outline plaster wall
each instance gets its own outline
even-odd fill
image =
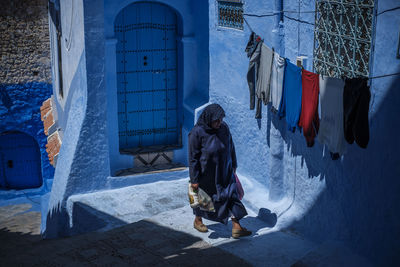
[[[75,38],[84,38],[84,47],[74,46],[73,40],[68,56],[74,58],[70,65],[66,64],[62,66],[66,73],[74,73],[72,77],[71,84],[67,97],[67,104],[65,109],[60,109],[60,104],[56,110],[65,115],[61,119],[61,125],[64,137],[57,164],[53,186],[49,201],[46,221],[42,225],[45,237],[52,237],[71,234],[69,230],[69,218],[66,209],[66,201],[71,194],[94,191],[103,187],[109,172],[106,131],[106,100],[104,84],[104,54],[103,1],[85,1],[80,5],[74,6],[74,21],[81,22],[73,32]],[[61,16],[70,16],[70,14],[61,10]],[[83,29],[91,29],[84,33]],[[82,13],[82,18],[76,15]],[[70,21],[65,18],[60,21]],[[78,63],[74,64],[76,58]]]
[[[134,158],[120,156],[118,149],[118,137],[115,62],[114,18],[121,9],[134,1],[118,1],[87,0],[73,2],[73,30],[69,31],[72,2],[61,1],[61,17],[63,37],[62,52],[64,84],[69,85],[63,99],[58,98],[57,105],[60,126],[64,137],[57,163],[53,188],[49,200],[47,215],[42,224],[42,231],[47,238],[75,234],[77,230],[73,227],[72,210],[66,203],[70,196],[122,186],[117,177],[109,177],[120,168],[132,168]],[[208,14],[208,6],[204,3],[200,4],[189,1],[161,1],[175,10],[180,21],[178,29],[178,40],[180,47],[178,78],[180,88],[182,92],[181,98],[185,112],[190,114],[183,119],[183,136],[187,136],[187,129],[193,125],[194,108],[206,102],[208,97],[208,31],[194,26],[208,26],[208,19],[203,13]],[[186,162],[186,145],[180,150],[176,151],[174,161]],[[65,37],[71,35],[71,46],[66,46]],[[122,184],[126,186],[129,181],[126,178]],[[199,12],[198,17],[192,14]],[[192,102],[183,100],[190,98]],[[183,143],[187,143],[184,138]]]
[[[361,149],[355,144],[347,146],[347,152],[340,160],[332,161],[328,152],[317,141],[313,148],[308,148],[304,138],[300,132],[291,133],[287,131],[285,120],[280,120],[269,110],[269,106],[263,106],[263,118],[258,121],[254,118],[255,112],[249,110],[249,95],[246,80],[248,61],[244,51],[250,31],[246,25],[243,31],[217,27],[216,1],[210,1],[210,102],[221,104],[227,113],[226,120],[230,127],[236,147],[238,158],[239,172],[265,186],[269,193],[268,201],[256,208],[269,208],[278,215],[278,226],[297,232],[317,242],[324,242],[328,240],[339,240],[356,252],[366,257],[378,266],[392,265],[399,262],[398,244],[399,236],[399,188],[400,165],[396,152],[400,147],[396,133],[399,127],[395,122],[400,99],[399,76],[392,76],[372,80],[371,86],[370,119],[370,141],[367,149]],[[306,56],[305,69],[312,71],[313,43],[314,13],[292,13],[286,12],[282,23],[274,16],[253,17],[245,16],[252,29],[263,38],[265,43],[293,62],[297,56]],[[398,42],[399,9],[383,13],[376,17],[376,31],[372,55],[371,76],[399,72],[400,62],[395,55]],[[280,8],[280,1],[269,2],[253,0],[244,2],[244,13],[261,15],[268,14]],[[315,9],[315,1],[288,0],[283,2],[283,9],[293,11],[309,11]],[[396,7],[396,1],[383,0],[376,3],[377,13]],[[287,17],[301,20],[309,23],[300,23]]]
[[[336,239],[343,241],[358,253],[364,255],[377,265],[391,265],[400,260],[397,254],[399,231],[388,230],[398,228],[399,204],[397,191],[400,187],[398,178],[400,174],[399,161],[394,155],[400,146],[398,139],[393,133],[397,131],[398,125],[391,125],[390,121],[395,120],[396,106],[399,101],[399,76],[392,76],[371,80],[370,123],[370,141],[367,149],[361,149],[355,144],[347,146],[347,153],[338,161],[332,161],[329,157],[329,153],[318,144],[310,149],[306,147],[304,139],[299,135],[287,133],[285,142],[288,149],[284,157],[285,174],[284,180],[289,182],[295,194],[295,207],[305,213],[291,226],[317,241]],[[399,25],[399,11],[395,10],[377,16],[374,43],[374,49],[371,54],[372,58],[370,69],[372,77],[384,74],[399,73],[400,61],[395,56],[395,50],[397,46],[399,29],[390,25]],[[312,42],[306,41],[313,35],[306,23],[300,26],[300,40],[298,48],[298,55],[305,55],[312,59]],[[396,7],[396,1],[376,1],[377,13]],[[286,56],[290,57],[291,53],[290,49],[289,40],[285,40]],[[285,38],[294,37],[295,31],[285,29]],[[314,22],[307,14],[301,14],[300,20]],[[307,6],[301,1],[301,10],[312,10],[312,6]],[[295,5],[295,1],[289,2],[285,10]],[[305,68],[312,70],[311,59]]]
[[[183,89],[184,123],[183,144],[187,143],[186,137],[194,122],[195,109],[208,100],[222,105],[226,112],[238,155],[239,172],[264,187],[269,193],[266,202],[254,208],[269,208],[278,214],[278,224],[282,227],[292,229],[318,242],[335,239],[343,242],[358,253],[364,255],[378,265],[388,265],[399,260],[396,251],[400,234],[398,224],[399,196],[400,182],[395,178],[400,176],[398,159],[394,156],[400,146],[396,133],[399,129],[395,116],[398,112],[399,94],[399,78],[395,76],[373,80],[371,89],[372,97],[370,105],[370,145],[364,150],[355,145],[348,145],[347,154],[338,161],[332,161],[322,146],[317,143],[313,148],[307,148],[304,138],[299,132],[289,134],[284,120],[280,120],[264,106],[261,120],[254,119],[255,111],[249,111],[249,96],[246,78],[248,60],[244,51],[250,32],[246,25],[244,31],[217,27],[217,1],[209,1],[208,9],[196,1],[160,1],[169,5],[176,10],[182,26],[179,31],[183,65],[179,82]],[[80,62],[69,70],[74,73],[71,83],[73,88],[68,95],[71,99],[70,109],[64,117],[66,138],[61,149],[47,217],[47,237],[71,234],[71,212],[65,204],[69,196],[119,186],[114,177],[108,177],[113,170],[127,166],[131,159],[121,159],[115,151],[116,115],[115,79],[111,76],[114,66],[112,24],[116,13],[132,1],[113,1],[87,0],[83,2],[83,17],[80,27],[84,29],[84,49],[76,55]],[[311,70],[313,30],[312,26],[285,18],[281,23],[276,16],[253,17],[245,16],[254,31],[264,38],[265,43],[293,61],[300,55],[307,56],[306,69]],[[399,25],[399,9],[377,16],[375,46],[371,76],[399,71],[399,60],[395,58],[399,29],[387,25]],[[255,0],[244,2],[245,14],[268,14],[275,10],[314,10],[314,3],[294,0],[271,2]],[[210,39],[203,29],[196,31],[197,27],[204,27],[204,18],[198,21],[197,12],[203,12],[208,11],[207,22]],[[290,17],[314,23],[314,17],[309,14],[288,13]],[[394,1],[385,0],[378,3],[378,12],[395,7]],[[185,147],[177,155],[177,159],[186,159]],[[132,182],[128,179],[120,182],[125,186]],[[209,48],[209,59],[203,55]]]
[[[60,77],[58,67],[59,54],[58,56],[56,29],[53,21],[50,19],[50,32],[53,82],[54,86],[53,93],[56,98],[56,103],[58,119],[58,123],[61,130],[65,130],[71,105],[71,100],[75,90],[79,90],[78,80],[77,77],[86,75],[78,70],[83,70],[84,65],[84,61],[82,61],[82,56],[84,53],[85,45],[84,30],[83,1],[77,0],[73,0],[71,1],[60,1],[61,29],[61,56],[62,74]],[[62,96],[60,93],[60,88],[59,79],[62,79]]]
[[[174,162],[187,163],[187,135],[193,124],[195,109],[208,101],[209,66],[208,55],[208,6],[206,1],[193,1],[163,0],[161,1],[147,1],[145,2],[165,4],[176,13],[178,20],[177,40],[178,52],[178,87],[179,95],[178,100],[182,105],[181,115],[182,133],[182,149],[174,150]],[[107,109],[108,135],[111,176],[118,170],[133,167],[134,157],[130,155],[123,155],[119,153],[118,134],[117,102],[116,59],[115,53],[117,41],[114,34],[114,21],[119,12],[125,7],[130,4],[144,1],[129,1],[105,1],[104,27],[106,39],[105,44],[105,55],[106,65],[105,74],[108,105]]]
[[[243,174],[253,178],[267,186],[268,180],[269,163],[268,159],[270,150],[267,144],[266,134],[268,117],[267,107],[263,107],[263,118],[259,120],[254,119],[255,115],[255,110],[249,110],[249,106],[250,100],[246,77],[248,65],[248,59],[244,51],[251,31],[245,24],[244,31],[218,27],[217,1],[210,1],[209,15],[210,19],[210,102],[218,103],[223,107],[226,112],[226,121],[230,127],[233,137],[235,143],[238,160],[238,167]],[[275,37],[273,31],[275,23],[275,17],[265,17],[262,22],[252,17],[245,17],[255,32],[260,35],[269,46],[274,46]],[[262,14],[266,12],[269,13],[276,8],[273,1],[246,1],[244,6],[245,13]]]

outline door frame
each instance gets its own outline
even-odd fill
[[[176,115],[177,123],[176,121],[177,131],[177,142],[173,144],[167,144],[155,145],[121,148],[119,145],[120,142],[118,134],[118,147],[121,154],[135,155],[143,153],[149,153],[158,152],[169,151],[177,149],[182,148],[182,144],[183,112],[182,90],[182,86],[179,86],[179,77],[180,56],[178,44],[178,40],[182,38],[177,38],[179,35],[179,17],[176,11],[171,7],[162,3],[156,2],[142,1],[138,1],[129,4],[119,11],[114,20],[114,27],[118,17],[124,10],[130,6],[140,4],[150,4],[156,5],[163,6],[168,9],[168,11],[175,15],[176,21],[176,30],[175,34],[176,50],[176,76],[177,98],[176,109],[177,107]],[[118,133],[121,125],[122,126],[118,120]],[[117,84],[115,91],[117,94],[118,86]],[[115,65],[118,65],[116,58],[115,60]],[[117,103],[117,110],[119,107],[120,103]],[[165,115],[168,116],[168,108]],[[165,122],[167,122],[168,118],[165,118]],[[115,46],[116,46],[117,41],[116,39]],[[165,88],[167,95],[167,88]],[[115,49],[115,56],[116,54],[116,48]]]

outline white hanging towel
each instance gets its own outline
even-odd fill
[[[272,49],[265,45],[265,43],[262,43],[260,59],[260,63],[257,74],[258,76],[256,87],[256,96],[260,99],[262,100],[265,105],[269,103],[270,95],[270,82],[272,66],[274,53]]]
[[[344,154],[346,149],[345,142],[343,120],[343,99],[344,81],[340,79],[320,75],[319,79],[320,93],[320,125],[318,135],[318,140],[321,144],[325,144],[332,153]]]
[[[276,112],[277,110],[278,112],[280,104],[282,96],[283,88],[284,73],[285,67],[285,58],[281,57],[278,53],[274,52],[274,55],[272,69],[270,85],[270,102],[272,102],[272,106]]]

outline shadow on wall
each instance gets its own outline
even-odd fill
[[[375,264],[382,266],[393,266],[400,263],[400,178],[400,162],[399,158],[400,140],[398,135],[400,128],[398,116],[400,99],[400,77],[397,77],[389,87],[378,109],[370,119],[370,139],[367,149],[360,149],[356,143],[348,147],[347,151],[342,160],[332,161],[328,152],[323,155],[323,147],[316,142],[313,148],[307,148],[303,134],[287,132],[284,120],[280,120],[274,115],[270,115],[269,121],[280,131],[285,142],[287,151],[291,151],[292,156],[301,156],[301,165],[297,169],[304,168],[304,162],[308,169],[308,178],[314,178],[319,176],[321,180],[325,179],[326,187],[302,219],[294,223],[290,227],[311,239],[320,242],[332,239],[344,241],[349,247],[359,254],[367,257]],[[269,124],[267,137],[269,143]]]
[[[77,202],[73,205],[72,227],[69,226],[69,216],[66,210],[62,208],[53,209],[51,213],[47,213],[46,228],[45,232],[43,234],[43,238],[55,238],[60,236],[63,237],[86,233],[89,232],[97,231],[110,225],[114,227],[122,226],[127,224],[127,223],[114,217],[107,214],[99,211],[85,204]]]
[[[330,166],[335,163],[330,156],[329,151],[324,151],[323,146],[319,144],[316,139],[313,148],[307,147],[305,139],[302,132],[300,132],[297,128],[295,134],[287,130],[287,126],[285,118],[279,119],[278,114],[272,114],[272,112],[268,112],[267,129],[267,143],[270,148],[271,142],[270,137],[271,123],[278,130],[286,145],[286,152],[290,151],[292,156],[301,156],[301,163],[300,168],[303,168],[305,163],[308,169],[308,177],[312,178],[320,176],[320,180],[323,180],[325,178],[325,174]]]
[[[73,206],[72,227],[61,227],[58,229],[69,229],[57,234],[60,236],[71,236],[96,231],[104,231],[123,226],[128,224],[128,223],[115,217],[95,209],[83,203],[78,202],[74,202]],[[257,217],[247,216],[240,221],[246,225],[251,225],[251,230],[255,232],[263,228],[273,228],[277,221],[277,217],[275,213],[272,213],[267,209],[262,208]],[[228,227],[222,224],[212,224],[209,228],[214,231],[208,237],[212,239],[221,238],[230,238],[231,234],[231,223],[229,220],[229,225]],[[63,223],[68,224],[68,220],[61,221],[62,216],[60,216],[61,212],[54,211],[52,214],[47,216],[47,225],[54,226],[54,220],[59,220],[58,223]],[[43,237],[47,238],[53,238],[57,236],[54,232],[51,232],[51,227],[47,227]],[[64,216],[68,217],[65,211]]]
[[[172,266],[186,266],[195,261],[198,266],[251,266],[243,260],[221,249],[211,246],[197,237],[158,225],[153,222],[145,220],[130,224],[105,232],[94,232],[66,238],[47,240],[41,240],[35,236],[9,232],[5,229],[0,229],[0,240],[10,240],[7,246],[1,246],[0,255],[5,266],[24,265],[67,265],[73,266],[85,264],[104,265],[105,261],[110,265],[143,265],[148,266],[159,265],[161,261]],[[18,257],[7,257],[7,255],[18,255]],[[103,213],[102,217],[107,216]]]

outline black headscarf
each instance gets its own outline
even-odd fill
[[[218,104],[210,104],[204,109],[197,122],[196,125],[200,126],[207,130],[213,130],[211,127],[211,123],[216,120],[221,119],[225,117],[225,113],[222,107]]]

